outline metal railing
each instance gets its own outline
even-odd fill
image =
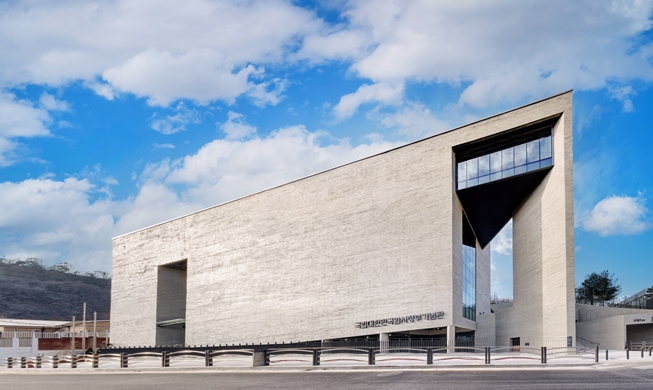
[[[62,331],[58,332],[23,331],[4,331],[0,333],[0,339],[5,339],[18,338],[22,339],[43,338],[73,338],[73,332]],[[91,338],[94,335],[92,331],[79,331],[74,333],[75,338],[82,338],[85,333],[87,338]],[[98,338],[110,338],[110,331],[95,332]]]
[[[115,349],[99,350],[92,354],[72,354],[49,356],[37,356],[29,358],[8,358],[0,360],[0,367],[13,368],[106,368],[179,367],[218,366],[237,367],[299,365],[313,366],[328,365],[385,365],[408,364],[416,365],[459,364],[488,364],[511,360],[546,364],[550,360],[570,358],[579,358],[599,362],[599,348],[551,347],[521,347],[517,353],[512,346],[479,347],[471,346],[444,346],[420,348],[404,346],[387,346],[383,344],[377,347],[343,346],[312,347],[282,346],[277,345],[270,347],[257,345],[250,348],[219,348],[207,347],[164,350],[132,349],[128,352]]]

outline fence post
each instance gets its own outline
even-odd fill
[[[36,358],[36,368],[41,368],[42,364],[42,356],[38,355]]]
[[[169,352],[167,351],[163,351],[162,354],[162,367],[169,367],[170,365],[170,361]]]
[[[13,368],[13,359],[12,357],[8,357],[7,360],[7,368]]]
[[[54,355],[52,358],[52,368],[58,368],[58,363],[59,363],[58,359],[58,355]]]
[[[595,348],[595,362],[598,363],[599,361],[599,348],[598,344]]]
[[[20,368],[26,368],[26,357],[21,357],[20,360]]]
[[[644,345],[643,343],[640,349],[641,349],[641,358],[644,358]]]
[[[653,346],[649,347],[649,357],[653,356],[651,354],[653,350]]]
[[[629,358],[629,353],[630,349],[628,348],[626,348],[626,355],[628,361]]]
[[[120,368],[127,368],[128,366],[128,360],[127,354],[123,353],[120,353]]]
[[[486,351],[486,364],[491,364],[491,347],[485,347]]]
[[[71,356],[71,368],[77,368],[77,355],[74,354],[74,352]]]
[[[209,367],[213,366],[213,360],[211,355],[211,351],[207,350],[205,352],[205,366],[208,367]]]
[[[375,358],[374,349],[372,348],[370,348],[368,352],[368,364],[371,365],[375,365]]]
[[[93,354],[92,367],[94,368],[98,368],[99,366],[99,355],[96,349]]]
[[[546,346],[542,346],[541,349],[541,363],[543,364],[547,363],[547,348]]]
[[[252,367],[267,366],[270,364],[269,355],[269,351],[267,350],[259,350],[255,349],[252,356]]]
[[[320,360],[319,349],[317,348],[316,347],[313,351],[313,366],[319,366],[320,364]]]
[[[427,348],[427,364],[432,365],[433,363],[433,348]]]

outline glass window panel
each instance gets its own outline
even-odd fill
[[[485,156],[478,157],[478,176],[482,176],[490,174],[489,173],[489,155],[485,155]]]
[[[471,179],[467,180],[467,186],[470,187],[478,185],[478,180],[476,177],[475,179]]]
[[[467,177],[467,179],[472,179],[477,177],[478,175],[478,161],[476,158],[466,161]]]
[[[527,165],[527,169],[528,171],[532,171],[540,168],[540,166],[539,162],[534,162],[536,163],[530,163]]]
[[[490,155],[490,172],[493,173],[501,171],[501,152],[495,152]]]
[[[479,177],[479,184],[481,184],[488,183],[490,180],[490,176],[488,175],[483,176]]]
[[[515,167],[514,166],[514,157],[513,148],[510,148],[506,149],[501,152],[502,170]]]
[[[526,172],[527,170],[527,166],[525,165],[520,165],[522,166],[515,167],[515,175],[521,174]]]
[[[514,176],[515,172],[514,173],[514,168],[510,169],[509,169],[502,171],[502,178],[504,178]]]
[[[524,165],[526,164],[526,144],[522,144],[514,147],[514,158],[515,166]]]
[[[540,141],[536,140],[527,143],[527,162],[529,163],[534,162],[539,160],[539,142]]]
[[[547,158],[540,161],[540,167],[547,167],[552,165],[552,160],[551,158]]]
[[[501,179],[501,172],[499,171],[500,172],[492,173],[490,176],[490,181],[495,181]]]
[[[460,162],[462,163],[458,163],[457,177],[459,182],[462,181],[466,180],[466,162]]]
[[[551,136],[546,136],[548,137],[541,138],[539,144],[540,142],[540,159],[544,159],[552,157]]]
[[[465,181],[461,182],[459,182],[458,185],[458,190],[461,190],[466,188],[467,186],[467,182]]]

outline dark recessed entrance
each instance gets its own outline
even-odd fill
[[[183,346],[185,343],[185,331],[187,279],[187,260],[182,260],[177,262],[166,264],[158,267],[157,294],[156,345],[178,345]]]

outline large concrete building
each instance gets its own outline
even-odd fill
[[[115,238],[113,242],[112,340],[118,346],[141,345],[255,343],[327,340],[367,336],[386,339],[393,334],[447,339],[473,338],[478,345],[541,345],[562,346],[575,345],[573,180],[572,173],[572,93],[568,92],[311,176]],[[494,312],[490,308],[490,241],[512,217],[513,223],[514,305]]]

